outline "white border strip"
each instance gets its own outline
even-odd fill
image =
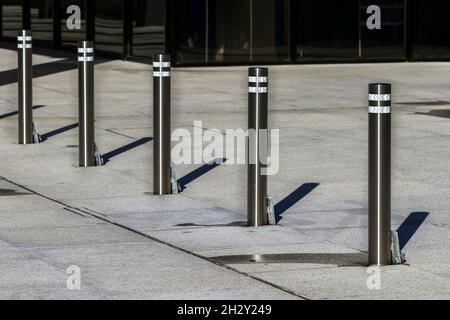
[[[27,36],[24,38],[23,36],[19,36],[17,37],[18,41],[32,41],[32,36]]]
[[[369,106],[369,113],[374,114],[387,114],[391,113],[391,107],[377,107]]]
[[[157,68],[166,67],[171,67],[171,63],[169,62],[153,62],[153,67]]]
[[[94,61],[94,57],[93,56],[90,56],[86,57],[78,57],[78,61],[81,62],[90,62]]]
[[[248,90],[249,93],[266,93],[268,92],[268,88],[266,87],[249,87]]]
[[[267,83],[268,81],[268,77],[259,77],[249,76],[249,77],[248,81],[252,83]]]
[[[94,53],[94,48],[78,48],[78,53]]]
[[[158,71],[154,71],[153,74],[154,77],[170,77],[171,73],[170,71],[164,71],[162,72]]]
[[[23,48],[27,49],[31,49],[32,48],[32,44],[24,44],[26,45],[22,44],[18,44],[17,48],[19,49],[23,49]]]
[[[391,95],[389,94],[369,94],[368,100],[371,101],[391,101]]]

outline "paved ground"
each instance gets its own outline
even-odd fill
[[[96,66],[96,140],[102,152],[110,157],[105,167],[77,169],[77,76],[76,65],[60,57],[34,55],[35,65],[47,63],[53,72],[40,72],[34,81],[35,122],[47,140],[39,145],[17,146],[17,107],[17,85],[12,76],[16,67],[15,51],[0,49],[0,261],[0,298],[163,299],[394,299],[450,299],[450,184],[448,160],[450,156],[450,118],[449,63],[276,66],[270,68],[270,127],[280,129],[281,168],[279,174],[269,178],[269,191],[282,218],[279,225],[255,229],[240,226],[246,218],[246,166],[224,164],[213,168],[191,165],[176,166],[177,175],[187,184],[182,195],[152,197],[152,98],[151,69],[149,65],[119,61],[105,61]],[[393,227],[398,228],[408,261],[406,265],[382,268],[381,290],[369,290],[366,285],[367,213],[367,83],[375,81],[392,81],[394,91],[393,142]],[[173,71],[173,127],[193,130],[193,121],[202,120],[205,128],[245,128],[247,120],[246,67],[227,68],[184,68]],[[67,268],[74,265],[81,269],[81,290],[67,290]]]

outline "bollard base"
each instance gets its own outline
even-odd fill
[[[33,142],[34,144],[38,144],[43,142],[43,139],[39,133],[37,132],[37,128],[34,122],[32,124],[32,130]]]
[[[104,160],[102,156],[96,143],[94,145],[95,149],[94,153],[95,159],[95,165],[98,166],[103,166],[104,164]]]
[[[171,186],[171,194],[179,194],[181,191],[182,190],[180,185],[177,180],[176,176],[176,172],[174,168],[172,168],[170,169],[171,177],[171,182],[170,180]]]
[[[399,239],[397,231],[392,230],[391,233],[391,264],[394,265],[398,265],[402,264],[406,262],[405,254],[401,252]]]
[[[277,225],[276,217],[275,212],[273,200],[270,196],[267,196],[266,201],[267,208],[268,222],[269,225]]]

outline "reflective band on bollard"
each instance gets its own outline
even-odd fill
[[[33,76],[32,57],[32,40],[31,31],[23,30],[18,34],[18,85],[19,93],[18,98],[19,104],[18,108],[19,124],[19,144],[29,144],[34,143],[33,128],[32,81]]]
[[[153,128],[154,132],[153,135],[154,139],[153,150],[154,159],[153,168],[153,191],[155,195],[172,194],[171,177],[171,110],[171,77],[171,59],[170,55],[159,54],[154,56],[153,69]]]
[[[375,265],[379,266],[391,264],[391,84],[369,84],[369,194],[369,246],[368,250],[369,256],[369,265]]]
[[[78,48],[78,59],[79,91],[79,166],[82,167],[96,166],[95,149],[94,118],[95,120],[94,109],[94,43],[90,41],[80,41]]]
[[[248,226],[254,227],[268,225],[267,208],[267,176],[262,174],[261,170],[267,165],[267,148],[261,149],[261,142],[267,142],[267,139],[262,139],[264,134],[267,135],[268,123],[268,68],[249,68],[248,99],[248,117],[249,139],[247,146],[248,172],[247,171],[248,186],[247,195],[248,201],[247,208]]]

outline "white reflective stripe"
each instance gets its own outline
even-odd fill
[[[28,49],[32,48],[32,44],[28,44],[22,45],[24,44],[18,44],[18,46],[16,46],[20,49],[24,49],[22,48]]]
[[[171,73],[172,72],[166,71],[162,72],[156,71],[154,73],[153,71],[153,76],[156,77],[170,77]]]
[[[30,36],[22,37],[24,36],[18,36],[18,41],[25,41],[23,40],[27,41],[31,41],[32,39],[32,37]]]
[[[391,107],[375,107],[369,106],[369,113],[376,114],[387,114],[391,113]]]
[[[94,57],[93,56],[90,56],[86,57],[78,57],[78,61],[81,62],[90,62],[94,61]]]
[[[171,63],[169,62],[153,62],[153,67],[170,67],[171,65]]]
[[[389,94],[369,94],[369,96],[368,100],[371,101],[391,101],[391,95]]]
[[[248,90],[249,93],[266,93],[268,92],[268,88],[266,87],[249,87]]]
[[[249,82],[254,83],[266,83],[268,82],[268,78],[266,77],[259,77],[249,76]]]
[[[94,48],[78,48],[78,53],[92,53],[94,52]]]

